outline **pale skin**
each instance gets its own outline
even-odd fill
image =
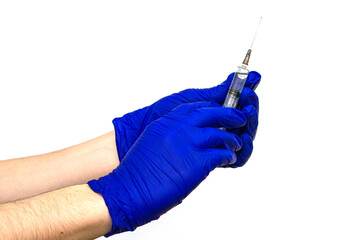
[[[89,181],[106,175],[119,165],[119,161],[116,148],[114,130],[108,133],[96,138],[80,144],[61,150],[41,155],[15,159],[0,161],[0,203],[4,203],[34,196],[47,192],[70,186],[87,183]]]
[[[92,191],[86,183],[90,180],[95,179],[108,174],[119,165],[119,161],[116,148],[114,131],[113,131],[99,137],[83,143],[58,151],[42,155],[34,156],[3,161],[0,161],[0,204],[0,239],[93,239],[108,233],[111,229],[111,218],[102,196]]]
[[[0,239],[35,239],[39,240],[46,239],[93,239],[106,234],[111,231],[111,219],[102,196],[92,191],[87,184],[82,184],[57,190],[27,199],[0,205]]]

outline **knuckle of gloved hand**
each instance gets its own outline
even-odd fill
[[[248,121],[254,120],[258,118],[258,113],[256,109],[253,105],[249,105],[245,106],[242,110],[246,117]]]
[[[163,133],[163,137],[165,141],[165,142],[172,143],[175,141],[178,142],[187,142],[192,141],[193,135],[192,137],[191,132],[194,132],[189,128],[191,127],[183,122],[174,122],[174,124],[168,125],[168,126],[167,130]]]
[[[245,87],[242,92],[242,94],[240,102],[240,108],[241,108],[247,105],[255,105],[253,106],[258,107],[258,102],[259,102],[257,94],[250,88],[246,87]]]
[[[234,120],[234,128],[237,127],[243,126],[246,122],[246,118],[244,114],[241,110],[234,108],[223,108],[225,113],[225,115],[224,115],[226,118],[236,120],[235,122]]]
[[[206,104],[208,105],[200,108],[198,108],[193,110],[192,113],[191,112],[193,118],[208,118],[209,116],[209,109],[213,107],[209,106],[211,104]]]
[[[188,129],[188,133],[191,144],[199,148],[203,148],[203,147],[208,145],[209,142],[211,142],[211,137],[206,129],[202,128],[195,127],[193,126],[189,126]]]

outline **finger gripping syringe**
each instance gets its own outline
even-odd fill
[[[243,61],[241,66],[238,66],[238,68],[234,75],[232,82],[230,86],[225,100],[223,106],[224,107],[236,108],[240,99],[240,96],[242,91],[244,87],[249,73],[248,66],[252,50],[252,48],[262,17],[261,17],[256,31],[254,35],[252,43]]]

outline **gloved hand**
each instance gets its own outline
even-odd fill
[[[180,105],[168,114],[149,124],[126,155],[119,166],[110,174],[97,180],[93,180],[88,183],[93,190],[103,196],[109,211],[112,221],[112,231],[106,236],[125,231],[132,231],[137,227],[156,219],[173,207],[177,205],[214,169],[219,166],[235,163],[236,157],[234,151],[238,151],[242,145],[240,138],[235,134],[218,129],[220,126],[228,129],[241,128],[246,124],[246,116],[241,110],[230,108],[224,108],[213,102],[198,102]]]
[[[120,162],[144,130],[146,126],[155,120],[163,116],[181,104],[202,101],[213,101],[222,105],[225,99],[229,87],[235,73],[231,73],[225,82],[215,87],[206,89],[188,89],[163,98],[149,106],[127,114],[122,117],[113,119],[113,123],[115,129],[117,149]],[[242,150],[237,153],[238,157],[238,161],[230,167],[236,167],[244,165],[251,154],[252,150],[252,141],[255,136],[257,125],[257,113],[259,105],[257,96],[254,91],[260,82],[261,77],[259,73],[255,72],[250,72],[241,96],[239,104],[240,109],[243,109],[249,120],[249,123],[242,129],[233,129],[231,131],[239,135],[244,143]]]

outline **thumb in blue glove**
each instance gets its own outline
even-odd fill
[[[239,150],[242,144],[240,138],[235,134],[218,129],[219,127],[232,128],[240,128],[246,124],[246,115],[238,109],[224,108],[213,102],[199,102],[181,105],[168,114],[150,123],[126,155],[119,166],[110,174],[97,180],[93,180],[88,183],[91,188],[102,195],[108,208],[112,221],[112,231],[106,236],[125,231],[132,231],[137,227],[156,219],[173,207],[177,205],[208,176],[209,172],[217,167],[234,163],[237,159],[235,152]]]

